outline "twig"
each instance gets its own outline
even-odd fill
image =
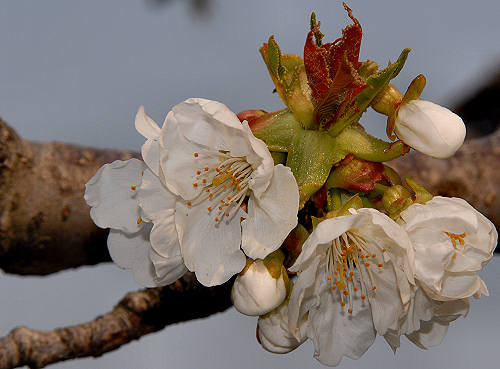
[[[33,369],[42,368],[52,363],[83,357],[98,357],[144,335],[163,329],[167,325],[204,317],[223,311],[231,306],[230,295],[231,281],[221,286],[207,288],[200,285],[192,274],[188,273],[182,278],[171,285],[166,287],[142,290],[128,294],[109,312],[88,323],[47,331],[38,331],[23,327],[14,328],[6,337],[0,339],[0,368],[5,369],[20,367],[26,365]]]

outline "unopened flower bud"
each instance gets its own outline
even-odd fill
[[[282,264],[283,259],[281,259],[279,268],[273,263],[266,263],[262,260],[249,261],[246,268],[239,274],[234,283],[231,293],[231,298],[236,309],[243,314],[251,316],[256,316],[263,315],[271,311],[280,305],[286,297],[287,291],[288,276],[286,271]]]
[[[465,126],[461,118],[446,108],[425,100],[412,100],[407,103],[402,104],[398,111],[395,123],[395,131],[399,138],[408,145],[423,153],[436,158],[446,158],[452,156],[460,147],[464,140],[466,132]]]
[[[264,349],[270,352],[281,354],[288,353],[296,348],[306,340],[305,330],[307,319],[304,319],[298,332],[299,338],[295,337],[290,330],[288,324],[288,299],[276,309],[265,315],[259,317],[257,328],[257,339]]]

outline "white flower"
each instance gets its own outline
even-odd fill
[[[464,317],[468,314],[470,306],[468,298],[443,302],[434,300],[428,297],[426,293],[417,285],[412,290],[411,299],[407,313],[401,326],[399,331],[388,331],[384,337],[395,353],[400,344],[400,336],[403,334],[412,342],[420,348],[425,349],[439,345],[445,337],[449,324],[460,317]]]
[[[291,331],[297,335],[300,320],[308,313],[308,325],[307,334],[313,341],[315,348],[315,358],[327,365],[337,365],[343,356],[358,358],[370,347],[374,340],[376,332],[383,335],[390,329],[397,331],[410,301],[410,284],[413,280],[411,244],[406,234],[394,221],[376,210],[363,208],[357,211],[351,209],[352,214],[325,220],[320,223],[303,245],[302,252],[290,270],[299,272],[290,298],[289,309],[289,322]]]
[[[177,201],[175,219],[184,261],[189,270],[194,271],[199,281],[206,286],[221,284],[243,269],[246,258],[240,247],[252,259],[263,258],[278,248],[297,223],[299,194],[295,179],[289,168],[282,165],[275,166],[265,143],[253,136],[246,122],[240,123],[236,115],[221,103],[202,99],[190,99],[175,106],[167,116],[161,135],[161,145],[165,150],[160,163],[164,182],[170,191],[182,199]],[[248,196],[248,215],[239,207]]]
[[[257,328],[257,339],[264,349],[270,352],[280,354],[288,353],[296,348],[304,342],[307,338],[305,333],[307,325],[307,319],[302,319],[299,328],[299,338],[296,338],[290,331],[288,323],[288,300],[285,300],[279,307],[267,314],[259,317]]]
[[[118,160],[112,163],[103,165],[86,185],[85,200],[92,207],[90,214],[94,222],[101,228],[111,228],[108,238],[108,248],[113,261],[121,267],[133,270],[135,280],[142,285],[149,287],[169,284],[182,276],[186,271],[178,252],[169,259],[161,258],[151,246],[150,241],[151,224],[143,221],[142,213],[137,200],[138,190],[142,180],[142,174],[149,175],[150,171],[142,161],[135,159],[124,161]],[[177,243],[176,234],[173,239]]]
[[[415,253],[415,278],[421,282],[422,286],[431,298],[444,301],[465,298],[473,295],[478,298],[481,294],[488,294],[486,286],[477,273],[491,258],[497,242],[498,234],[493,224],[464,200],[459,198],[448,198],[436,196],[425,204],[414,204],[401,213],[399,222],[407,232],[412,242]]]
[[[423,153],[436,158],[446,158],[452,156],[460,147],[464,140],[466,132],[465,126],[461,118],[449,110],[443,107],[428,101],[416,99],[402,105],[398,111],[395,123],[395,131],[399,138],[408,145]]]
[[[85,199],[91,207],[91,217],[100,228],[111,228],[108,240],[108,248],[113,261],[122,268],[132,269],[137,282],[148,287],[169,284],[181,277],[187,270],[183,263],[177,234],[174,221],[175,205],[175,197],[162,185],[158,176],[160,151],[159,138],[160,129],[152,119],[148,117],[141,105],[137,114],[135,122],[136,128],[147,140],[142,149],[142,155],[145,162],[135,159],[119,161],[104,165],[86,185]],[[157,221],[161,217],[161,225],[152,225],[151,221]]]
[[[235,308],[241,313],[246,315],[255,316],[263,315],[271,311],[280,305],[286,297],[287,293],[287,289],[286,284],[288,280],[285,269],[282,265],[278,278],[272,276],[263,260],[257,260],[255,261],[249,261],[246,268],[239,274],[234,283],[231,293],[231,297]]]

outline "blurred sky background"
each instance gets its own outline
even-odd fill
[[[85,145],[138,151],[144,139],[134,130],[133,120],[139,105],[144,104],[148,113],[160,124],[171,107],[189,97],[203,97],[223,102],[236,112],[252,108],[276,110],[282,106],[258,52],[259,46],[273,33],[283,52],[301,54],[312,10],[316,12],[327,40],[336,40],[348,20],[340,1],[328,0],[225,0],[96,0],[76,1],[54,0],[15,0],[0,3],[0,114],[24,139],[44,141],[55,140]],[[385,66],[390,58],[393,62],[405,46],[412,49],[405,68],[394,82],[402,91],[418,73],[425,73],[428,83],[422,97],[450,107],[474,92],[500,66],[500,2],[491,0],[461,1],[351,0],[349,4],[363,27],[364,33],[360,60],[370,59]],[[120,368],[124,369],[153,368],[240,368],[322,368],[312,357],[312,345],[306,344],[291,354],[284,356],[271,355],[260,349],[255,340],[255,319],[241,316],[232,309],[205,320],[173,326],[97,359],[86,359],[54,365],[50,368]],[[0,305],[0,335],[6,335],[13,326],[22,325],[44,330],[87,321],[107,311],[128,291],[138,289],[130,273],[109,264],[63,272],[45,278],[2,276],[1,288],[4,297]],[[381,337],[360,361],[344,359],[339,368],[498,368],[498,346],[500,342],[500,257],[495,257],[483,274],[492,296],[473,303],[471,314],[455,323],[441,347],[424,352],[405,341],[395,358]],[[370,132],[383,136],[384,118],[371,112],[362,121]]]

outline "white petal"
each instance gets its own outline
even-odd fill
[[[191,98],[177,105],[172,108],[172,114],[167,115],[166,125],[177,124],[181,135],[191,142],[217,150],[230,150],[228,143],[235,139],[243,137],[243,129],[238,117],[223,104],[218,102],[204,99],[195,98]],[[248,153],[248,142],[245,149]]]
[[[426,349],[437,346],[442,342],[446,334],[449,324],[444,323],[435,321],[429,321],[425,322],[422,322],[420,330],[407,335],[408,339],[416,345],[422,349]]]
[[[92,207],[90,215],[96,225],[102,228],[110,228],[119,230],[129,233],[134,233],[140,230],[140,226],[137,221],[140,215],[138,204],[136,197],[136,188],[141,184],[141,172],[145,169],[145,165],[142,161],[135,159],[131,159],[126,161],[117,160],[112,163],[103,165],[86,185],[85,198],[86,202]]]
[[[146,169],[142,178],[142,182],[137,192],[137,199],[143,211],[144,217],[157,223],[161,219],[164,212],[170,209],[173,212],[175,208],[176,196],[171,193],[160,181],[158,177],[150,170]]]
[[[216,224],[213,217],[209,215],[204,203],[189,208],[181,202],[177,202],[175,219],[181,247],[181,251],[186,265],[189,270],[195,272],[198,280],[205,286],[212,286],[222,284],[241,271],[245,265],[246,259],[240,248],[241,238],[241,232],[240,217],[245,215],[243,211],[236,212],[229,222],[226,217]]]
[[[300,337],[300,333],[299,329],[303,319],[311,308],[318,306],[320,301],[319,297],[315,291],[320,288],[320,284],[319,280],[324,273],[325,262],[320,256],[318,256],[312,260],[307,268],[300,272],[296,280],[290,297],[289,309],[288,313],[290,330],[298,340]]]
[[[149,256],[154,266],[156,274],[155,283],[160,286],[167,285],[172,283],[183,276],[187,272],[187,268],[186,268],[180,255],[172,256],[167,258],[162,256],[155,252],[151,247]]]
[[[195,187],[193,185],[196,181],[196,175],[197,171],[205,167],[216,168],[219,164],[217,157],[200,154],[205,148],[186,139],[180,132],[176,123],[165,123],[162,132],[161,143],[169,153],[163,155],[160,159],[160,165],[164,175],[165,182],[169,190],[173,193],[180,196],[185,200],[190,200],[195,198],[202,190],[201,186]],[[200,155],[195,157],[195,153]]]
[[[318,256],[323,257],[327,248],[329,248],[332,240],[338,237],[351,228],[355,218],[354,216],[341,216],[334,218],[328,219],[321,222],[310,236],[306,240],[302,247],[302,251],[295,262],[294,265],[289,268],[289,271],[294,272],[299,272],[304,270],[309,267],[309,264]]]
[[[243,130],[246,134],[246,138],[251,146],[251,150],[241,151],[244,147],[233,145],[232,154],[236,156],[245,156],[249,164],[251,164],[254,168],[254,172],[250,181],[249,187],[256,197],[260,197],[266,190],[273,175],[275,175],[274,162],[266,144],[261,140],[254,136],[246,121],[242,122]]]
[[[160,145],[158,139],[148,139],[143,145],[141,149],[141,154],[144,161],[149,168],[157,177],[159,173],[161,153],[162,154]]]
[[[438,158],[446,158],[454,154],[460,147],[464,140],[466,132],[465,125],[460,117],[447,109],[431,102],[423,100],[413,100],[408,103],[401,106],[397,114],[395,130],[399,138],[412,147],[419,151],[431,156]]]
[[[154,139],[158,138],[160,133],[160,129],[153,119],[149,117],[146,113],[143,105],[141,105],[138,110],[135,120],[135,127],[137,131],[147,139]]]
[[[353,314],[348,314],[346,310],[340,306],[340,299],[338,291],[331,291],[327,283],[323,283],[323,286],[319,292],[320,300],[319,306],[311,309],[309,313],[307,336],[312,339],[315,349],[314,357],[322,363],[331,366],[335,366],[339,364],[343,356],[345,356],[355,359],[360,358],[373,343],[375,339],[375,332],[368,304],[361,302],[361,299],[354,299],[353,308]]]
[[[135,234],[129,235],[117,230],[111,229],[108,238],[108,248],[113,261],[120,267],[133,270],[134,278],[139,284],[148,287],[153,287],[157,286],[156,281],[156,276],[154,267],[149,257],[150,244],[148,239],[149,235],[150,227],[146,226],[141,230]]]
[[[376,271],[372,271],[373,283],[377,289],[372,293],[368,293],[368,299],[370,303],[373,319],[374,326],[378,334],[383,335],[390,329],[396,330],[405,312],[405,306],[401,298],[400,291],[398,288],[398,279],[397,272],[390,263],[386,263],[383,267]],[[404,275],[398,277],[404,280]]]
[[[248,217],[242,223],[242,248],[248,256],[254,259],[258,258],[263,259],[270,253],[279,248],[289,233],[297,224],[297,216],[299,201],[299,197],[298,188],[294,177],[289,168],[282,165],[278,165],[274,167],[274,173],[269,186],[265,192],[259,197],[251,196],[248,203]]]

